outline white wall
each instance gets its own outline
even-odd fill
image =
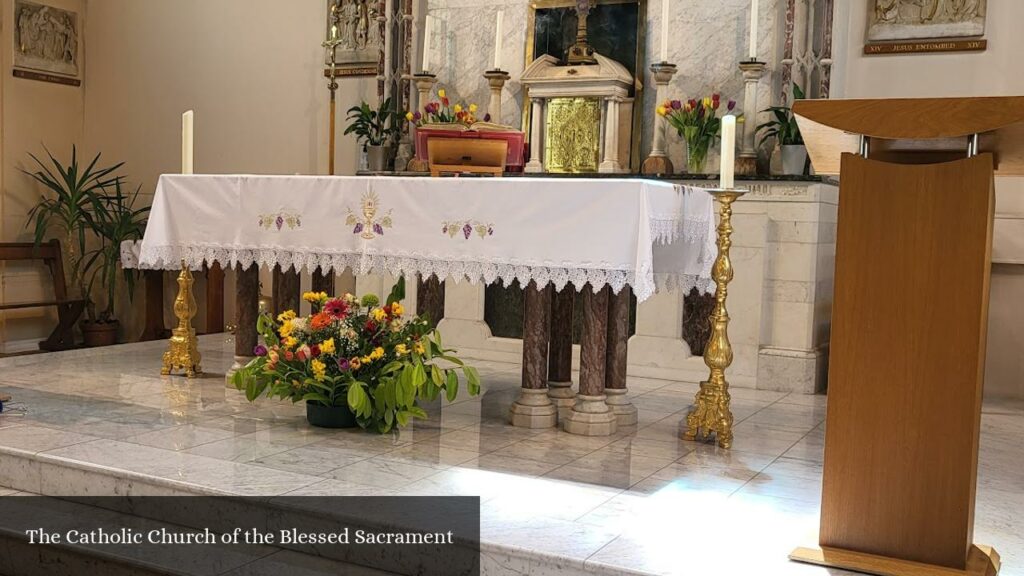
[[[1024,96],[1024,75],[1018,73],[1024,53],[1024,37],[1020,33],[1020,25],[1024,20],[1024,2],[1013,0],[989,0],[986,30],[988,50],[975,53],[919,54],[872,56],[863,55],[867,9],[861,2],[837,2],[835,52],[838,60],[833,85],[833,97],[846,98],[997,96]],[[1024,307],[1019,306],[1024,294],[1024,178],[997,178],[996,220],[990,318],[986,383],[986,394],[1024,397]]]

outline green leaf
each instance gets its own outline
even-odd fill
[[[355,412],[359,413],[363,413],[364,409],[368,403],[368,399],[364,390],[360,383],[354,382],[349,387],[347,397],[348,406]]]
[[[400,427],[406,427],[411,417],[411,413],[407,411],[400,411],[396,413],[396,418]]]
[[[457,397],[458,393],[458,379],[456,378],[452,384],[451,382],[445,387],[446,395],[447,399],[449,403],[454,401]]]
[[[481,385],[479,374],[475,368],[470,366],[465,366],[463,369],[465,375],[467,379],[467,389],[472,397],[479,393]]]
[[[321,394],[315,393],[310,392],[303,395],[301,399],[305,401],[310,402],[310,401],[319,403],[325,406],[331,406],[332,404],[331,400],[325,396]]]
[[[417,361],[414,368],[412,376],[412,386],[415,388],[419,388],[426,382],[427,378],[426,372],[423,363]]]

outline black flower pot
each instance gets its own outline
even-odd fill
[[[310,424],[317,427],[337,429],[344,428],[353,428],[358,426],[355,416],[348,406],[325,406],[321,404],[306,401],[307,413],[307,419]]]

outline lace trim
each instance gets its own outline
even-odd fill
[[[688,219],[681,220],[672,216],[657,216],[650,219],[650,225],[652,237],[655,242],[663,245],[674,244],[681,238],[687,242],[694,243],[707,238],[710,225],[710,220]]]
[[[454,280],[457,284],[465,279],[473,284],[479,283],[490,284],[500,281],[506,285],[517,279],[524,286],[534,280],[540,287],[552,283],[558,291],[571,282],[579,292],[586,283],[596,286],[608,285],[616,295],[626,286],[631,286],[639,302],[648,299],[658,288],[654,274],[648,265],[642,270],[626,270],[590,267],[469,262],[453,262],[423,257],[320,253],[267,248],[255,249],[215,247],[165,247],[149,247],[136,261],[154,262],[153,269],[178,269],[177,265],[164,265],[184,261],[192,270],[216,262],[226,267],[240,266],[245,269],[255,264],[266,269],[278,265],[285,269],[313,271],[318,269],[341,271],[347,269],[358,275],[385,274],[396,276],[422,275]],[[662,284],[665,288],[673,287],[706,289],[709,280],[681,274],[658,274],[663,277]]]

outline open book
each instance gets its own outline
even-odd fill
[[[521,132],[513,127],[498,124],[491,122],[478,121],[469,126],[459,123],[432,123],[420,125],[418,129],[423,130],[442,130],[456,132]]]

